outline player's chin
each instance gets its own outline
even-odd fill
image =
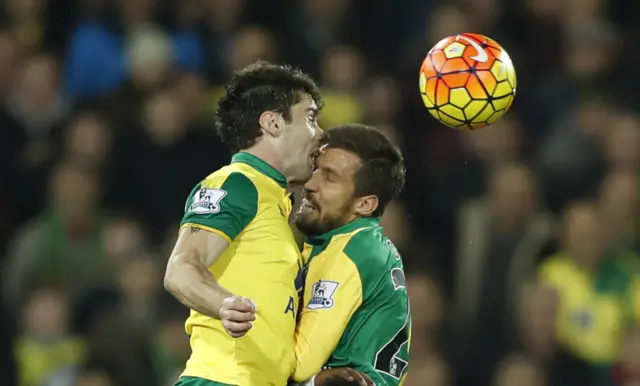
[[[294,222],[297,227],[306,234],[306,233],[310,232],[314,233],[314,229],[318,228],[317,224],[319,223],[320,215],[316,209],[308,206],[302,205],[295,214],[294,218]]]

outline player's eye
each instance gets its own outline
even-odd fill
[[[330,172],[326,172],[326,170],[323,174],[324,179],[328,182],[332,183],[335,182],[336,179],[334,174]]]

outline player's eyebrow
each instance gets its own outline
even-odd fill
[[[327,173],[332,175],[336,177],[340,177],[340,173],[337,172],[337,170],[331,167],[324,166],[320,168]]]
[[[315,117],[316,116],[318,115],[319,111],[320,110],[316,107],[310,107],[305,110]]]

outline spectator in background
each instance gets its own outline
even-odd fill
[[[4,99],[11,87],[13,78],[12,77],[15,72],[18,63],[19,51],[14,41],[11,37],[9,31],[0,28],[0,99]]]
[[[188,4],[178,3],[179,17],[176,30],[168,30],[164,39],[155,36],[162,35],[155,26],[154,17],[157,12],[158,2],[154,0],[143,1],[118,1],[117,6],[122,28],[117,28],[117,24],[105,23],[107,8],[101,10],[101,17],[88,19],[81,23],[72,34],[68,50],[66,88],[71,97],[78,99],[89,99],[103,96],[116,90],[125,82],[128,76],[142,81],[147,87],[151,83],[156,83],[167,65],[191,71],[201,71],[204,65],[204,53],[200,39],[193,29],[192,22],[189,18]],[[139,70],[142,63],[151,66],[148,73]]]
[[[640,119],[637,115],[633,115],[629,113],[623,113],[615,116],[608,120],[607,125],[606,136],[603,132],[602,139],[604,147],[605,158],[610,168],[620,171],[627,171],[640,176]]]
[[[56,378],[58,372],[62,372],[73,369],[81,364],[85,356],[85,342],[71,334],[71,306],[63,294],[56,290],[49,288],[39,288],[32,291],[26,300],[22,312],[21,334],[16,342],[15,352],[20,376],[18,385],[23,386],[46,384],[50,378]]]
[[[98,365],[91,364],[83,366],[83,367],[73,381],[72,386],[116,386],[117,384],[108,371]],[[47,386],[61,386],[63,385],[52,384]]]
[[[537,201],[535,180],[531,171],[523,165],[512,164],[498,167],[490,178],[488,193],[485,199],[472,202],[462,208],[460,215],[459,246],[457,261],[455,302],[457,351],[462,358],[460,374],[469,376],[468,384],[486,384],[497,362],[516,345],[517,339],[514,315],[516,300],[513,296],[534,267],[550,240],[552,233],[552,222],[548,215],[541,211]],[[462,370],[471,367],[475,370]]]
[[[41,192],[45,190],[49,172],[55,161],[58,141],[65,121],[70,111],[67,101],[59,89],[59,81],[58,66],[54,58],[46,54],[35,54],[24,59],[9,92],[3,100],[4,104],[0,112],[0,122],[1,126],[0,143],[8,158],[2,158],[5,163],[0,169],[0,171],[6,171],[8,197],[11,201],[10,214],[13,226],[21,225],[24,220],[32,217],[44,209],[45,200],[42,199]]]
[[[558,295],[553,289],[534,283],[524,286],[519,299],[517,320],[520,344],[520,354],[529,359],[545,372],[548,386],[594,386],[598,383],[592,383],[589,364],[581,360],[568,352],[559,343],[555,333],[555,326],[558,313]]]
[[[102,233],[102,241],[106,258],[112,265],[119,266],[125,263],[126,261],[143,252],[149,250],[147,238],[141,224],[134,219],[125,217],[111,219],[104,227]]]
[[[448,386],[452,385],[452,376],[449,367],[445,361],[438,357],[434,357],[425,362],[420,363],[419,367],[415,367],[408,373],[403,386]]]
[[[313,75],[317,75],[321,70],[318,65],[324,53],[329,51],[331,47],[344,42],[348,44],[357,42],[359,38],[357,34],[359,22],[356,14],[352,13],[355,2],[350,0],[302,0],[289,9],[289,29],[295,32],[285,38],[298,54],[291,61],[303,67]]]
[[[233,72],[237,71],[258,60],[262,60],[271,62],[275,62],[277,58],[277,45],[271,32],[263,27],[259,26],[247,26],[240,29],[229,37],[230,40],[225,57],[227,59],[225,65],[224,82],[218,83],[210,93],[208,110],[215,111],[218,101],[224,94],[225,90],[223,84]]]
[[[494,386],[547,386],[545,375],[536,364],[524,357],[516,356],[512,356],[504,360],[499,366],[495,377],[493,383]]]
[[[622,170],[620,171],[612,171],[605,177],[600,190],[599,205],[601,209],[606,232],[609,244],[613,247],[623,247],[631,250],[640,251],[640,222],[638,221],[640,212],[640,192],[638,179],[638,175],[632,172]]]
[[[385,236],[389,238],[400,251],[404,251],[409,249],[409,245],[412,238],[411,232],[407,220],[407,215],[401,203],[395,202],[391,202],[389,206],[386,209],[381,221],[381,225],[384,231]]]
[[[47,25],[44,20],[45,14],[45,8],[47,4],[47,0],[34,0],[30,1],[16,0],[7,0],[4,9],[6,13],[6,19],[8,20],[9,30],[13,40],[19,48],[20,51],[26,53],[34,53],[40,51],[46,41],[46,29]]]
[[[202,3],[198,0],[185,0],[177,3],[175,13],[175,27],[171,36],[172,46],[172,50],[176,65],[180,70],[197,73],[203,72],[205,68],[205,62],[204,43],[200,35],[198,27],[203,18],[200,7]]]
[[[361,54],[354,46],[335,46],[328,50],[323,60],[322,72],[323,98],[325,105],[320,119],[322,127],[333,127],[342,122],[358,122],[364,119],[364,108],[359,98],[366,72]]]
[[[407,288],[411,303],[412,317],[411,355],[410,360],[416,367],[420,367],[435,357],[438,357],[443,349],[442,343],[445,339],[443,332],[443,327],[445,320],[444,298],[441,289],[435,281],[430,277],[421,273],[412,273],[407,276]]]
[[[48,210],[25,226],[14,238],[3,272],[3,297],[13,309],[17,309],[31,286],[41,284],[55,284],[63,286],[73,298],[88,289],[110,284],[112,270],[104,261],[100,235],[104,225],[105,215],[98,206],[99,186],[98,178],[93,172],[74,163],[62,162],[55,168],[51,178],[49,196],[46,191],[41,192],[40,200],[49,201]]]
[[[173,303],[170,305],[165,305],[163,314],[160,318],[158,327],[158,331],[153,342],[153,365],[161,386],[168,386],[173,385],[177,376],[183,371],[184,364],[189,357],[190,351],[189,339],[184,335],[184,322],[187,311]]]
[[[53,141],[60,133],[63,123],[70,111],[68,103],[64,96],[59,90],[59,77],[57,64],[53,57],[45,54],[38,54],[25,59],[18,75],[17,81],[5,100],[5,121],[9,125],[2,130],[15,131],[17,142],[10,145],[21,150],[18,156],[21,171],[30,176],[43,165],[50,165],[54,155],[55,145]]]
[[[565,120],[559,122],[560,126],[549,136],[539,149],[540,177],[551,209],[556,212],[566,205],[573,199],[590,197],[594,195],[605,168],[602,155],[601,140],[606,133],[612,115],[616,113],[606,104],[602,98],[590,98],[582,99],[567,115]]]
[[[109,157],[109,153],[112,148],[112,133],[103,117],[96,112],[88,111],[83,111],[78,113],[70,124],[63,137],[63,152],[67,158],[97,173],[104,171],[108,165]]]
[[[432,229],[430,224],[424,224],[428,229],[446,243],[446,253],[454,253],[454,245],[456,241],[453,236],[459,214],[459,207],[469,199],[482,196],[487,188],[488,177],[493,169],[505,163],[518,162],[523,152],[523,135],[521,125],[515,118],[505,117],[506,118],[485,129],[482,134],[476,133],[459,138],[460,144],[457,149],[445,148],[442,157],[453,157],[448,161],[432,163],[423,158],[421,172],[427,174],[430,178],[421,178],[417,183],[421,184],[420,191],[428,194],[430,218],[423,218],[429,223],[436,222],[441,225],[436,229]],[[452,266],[447,266],[444,272],[451,272]],[[421,145],[429,146],[429,141]]]
[[[564,215],[561,249],[545,261],[539,268],[540,282],[556,290],[559,297],[559,309],[557,319],[557,335],[562,345],[572,354],[587,362],[592,366],[591,379],[606,383],[612,379],[612,366],[616,361],[625,327],[638,321],[639,290],[637,272],[637,256],[619,248],[608,248],[607,234],[601,213],[596,205],[589,203],[577,203],[567,208]]]
[[[204,46],[206,62],[206,74],[208,82],[214,85],[219,85],[225,82],[228,78],[229,73],[233,71],[234,69],[227,60],[230,52],[234,45],[232,40],[234,35],[243,25],[247,18],[248,8],[248,4],[247,0],[211,0],[205,2],[201,11],[204,15],[205,19],[204,23],[205,27],[202,34],[208,43]]]
[[[169,88],[155,94],[144,102],[142,119],[137,123],[141,129],[130,134],[121,146],[121,150],[114,162],[109,181],[109,204],[135,214],[141,219],[152,240],[158,242],[163,237],[168,228],[183,212],[185,192],[188,192],[194,180],[198,180],[210,173],[215,161],[227,156],[227,152],[217,154],[220,148],[206,134],[190,131],[186,121],[186,117],[173,89]],[[161,183],[168,178],[172,180],[171,184]]]
[[[625,334],[625,338],[623,339],[620,357],[615,379],[618,384],[624,386],[636,386],[640,380],[640,330],[636,327],[631,327]]]
[[[118,279],[119,288],[118,292],[121,298],[118,304],[118,311],[127,324],[143,333],[147,329],[155,324],[161,314],[162,305],[161,276],[160,268],[150,256],[141,256],[140,251],[137,257],[120,263],[119,281]]]
[[[202,77],[193,73],[185,73],[180,75],[175,83],[175,94],[181,110],[183,111],[184,117],[189,126],[194,127],[194,129],[202,132],[207,131],[214,134],[212,128],[213,124],[210,121],[210,117],[205,109],[206,105],[206,99],[207,85]],[[215,136],[211,135],[213,141]]]
[[[91,357],[104,368],[108,369],[114,383],[119,386],[154,385],[158,384],[153,365],[150,345],[153,328],[147,329],[148,333],[141,334],[139,327],[130,323],[128,316],[116,311],[112,308],[106,307],[101,314],[95,316],[87,336],[87,341],[91,349]]]
[[[129,78],[121,84],[112,98],[110,113],[117,125],[117,129],[124,131],[123,135],[135,129],[136,123],[143,113],[143,107],[147,99],[167,86],[173,59],[169,37],[161,30],[155,27],[145,26],[140,26],[129,33],[124,53],[129,72]]]
[[[368,81],[363,94],[363,106],[365,110],[363,121],[381,130],[398,146],[402,146],[404,138],[402,132],[397,128],[398,120],[398,114],[401,109],[399,92],[398,87],[393,79],[385,77],[377,77]]]

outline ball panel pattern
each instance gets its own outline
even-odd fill
[[[455,42],[451,43],[443,49],[445,56],[449,59],[462,57],[466,48],[467,47],[463,44],[459,42]]]
[[[467,84],[470,74],[469,72],[455,72],[442,75],[441,79],[445,82],[447,86],[451,89],[463,87]]]
[[[422,99],[429,112],[434,118],[451,127],[471,130],[483,127],[496,121],[510,108],[515,95],[516,83],[516,74],[510,58],[506,52],[499,44],[487,37],[476,34],[466,33],[442,39],[434,46],[423,62],[420,71],[419,86]]]
[[[435,103],[437,107],[445,105],[449,103],[449,89],[446,84],[441,79],[437,79],[435,89],[436,89],[435,94]]]
[[[439,73],[443,71],[443,67],[447,61],[447,59],[443,52],[440,50],[433,52],[433,53],[430,58],[430,60],[435,70]]]
[[[472,100],[469,94],[465,88],[461,87],[450,90],[450,102],[454,105],[461,108],[465,108]]]
[[[497,84],[496,78],[493,75],[490,71],[478,71],[477,70],[476,75],[479,79],[479,80],[484,86],[486,91],[489,95],[493,95],[495,91]]]
[[[463,71],[469,71],[471,67],[467,65],[467,64],[463,58],[454,58],[446,61],[442,67],[440,72],[443,74],[447,74],[452,73]]]

